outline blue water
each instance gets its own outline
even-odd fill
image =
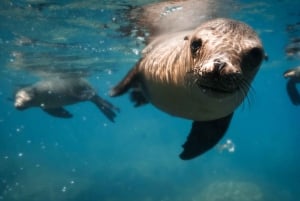
[[[253,84],[248,99],[236,111],[228,132],[219,145],[202,156],[190,161],[181,161],[178,156],[191,126],[190,121],[169,116],[150,105],[134,108],[127,95],[113,99],[108,96],[109,89],[120,80],[139,58],[143,45],[136,37],[127,35],[119,29],[129,23],[124,13],[132,6],[138,6],[151,2],[133,1],[50,1],[44,4],[40,1],[11,1],[5,0],[0,2],[0,196],[0,200],[45,201],[51,200],[60,201],[66,200],[87,201],[209,201],[295,201],[300,199],[300,146],[300,126],[299,122],[300,108],[292,104],[286,92],[286,81],[281,74],[286,70],[299,65],[299,53],[292,58],[285,55],[285,48],[290,42],[291,38],[300,36],[300,29],[288,32],[285,28],[300,21],[299,1],[233,1],[227,13],[230,17],[244,21],[249,24],[259,33],[269,58],[262,66]],[[12,100],[14,92],[21,86],[32,83],[56,71],[70,73],[83,73],[101,96],[121,108],[114,124],[104,117],[92,103],[85,102],[65,107],[75,116],[71,119],[60,119],[51,117],[36,107],[22,112],[15,109]],[[235,146],[233,152],[217,149],[231,139]]]

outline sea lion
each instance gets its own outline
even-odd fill
[[[66,118],[71,118],[72,114],[62,107],[67,105],[74,104],[85,101],[90,101],[94,103],[100,110],[110,121],[114,121],[115,115],[116,117],[115,111],[118,111],[118,108],[114,106],[106,100],[102,99],[92,87],[85,79],[81,78],[73,78],[70,77],[66,78],[54,78],[46,80],[43,80],[34,84],[20,89],[16,92],[14,106],[19,110],[23,110],[27,109],[31,107],[40,107],[42,110],[55,117]]]
[[[288,70],[284,72],[283,76],[289,79],[287,83],[287,91],[290,98],[290,99],[294,105],[300,105],[300,95],[296,86],[299,82],[300,84],[300,66]]]
[[[258,36],[251,27],[242,22],[223,18],[217,18],[203,23],[196,29],[189,31],[164,35],[158,37],[145,47],[143,51],[143,56],[137,63],[128,73],[123,80],[110,90],[111,97],[120,96],[131,89],[131,98],[135,105],[139,106],[149,102],[161,110],[174,116],[180,117],[193,120],[192,128],[186,142],[183,144],[184,151],[180,154],[180,158],[185,160],[193,158],[205,152],[211,148],[222,138],[228,127],[235,109],[242,103],[250,88],[251,83],[259,69],[261,63],[265,56],[262,44]]]
[[[298,59],[300,56],[300,22],[297,22],[293,24],[288,24],[286,28],[287,33],[288,37],[289,40],[287,45],[285,49],[285,52],[288,59]]]

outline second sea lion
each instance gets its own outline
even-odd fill
[[[102,99],[92,87],[85,79],[77,77],[73,78],[54,78],[41,81],[29,86],[22,88],[18,90],[15,96],[15,101],[14,105],[18,110],[22,110],[27,109],[33,107],[40,107],[44,111],[53,116],[63,118],[71,118],[72,114],[65,109],[64,106],[81,102],[86,101],[90,101],[94,103],[99,109],[110,121],[114,121],[115,116],[116,116],[115,112],[118,111],[118,108],[114,106],[106,100]]]

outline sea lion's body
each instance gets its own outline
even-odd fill
[[[77,103],[80,101],[85,101],[91,99],[95,94],[94,90],[85,80],[81,79],[62,79],[58,78],[58,79],[43,80],[31,86],[24,88],[18,91],[28,91],[26,92],[34,94],[34,98],[32,97],[30,102],[27,103],[32,107],[55,108],[60,107],[64,105],[69,105]]]
[[[131,96],[136,105],[140,105],[149,102],[163,111],[175,116],[186,118],[194,121],[192,129],[187,142],[183,145],[185,150],[181,155],[181,159],[189,159],[201,154],[209,149],[219,141],[226,131],[234,111],[242,102],[246,96],[252,81],[264,57],[264,51],[260,40],[254,31],[248,26],[241,22],[228,19],[216,19],[204,23],[194,30],[157,37],[143,51],[144,55],[136,65],[118,85],[112,89],[111,94],[113,96],[121,95],[131,88],[133,89]]]
[[[67,118],[73,117],[68,111],[63,108],[64,106],[74,104],[85,101],[92,101],[112,122],[115,115],[113,110],[117,109],[113,105],[106,101],[101,98],[93,88],[85,79],[81,78],[51,78],[53,79],[44,80],[18,90],[15,97],[15,107],[20,110],[23,110],[32,107],[39,107],[49,114],[56,117]]]

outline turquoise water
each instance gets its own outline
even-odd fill
[[[299,1],[232,1],[225,13],[230,17],[244,21],[252,26],[259,34],[264,44],[269,60],[264,62],[253,84],[248,99],[237,110],[227,133],[219,145],[202,156],[190,161],[181,161],[178,156],[191,126],[191,121],[169,116],[150,105],[134,108],[127,95],[113,99],[108,96],[109,89],[120,80],[139,58],[144,44],[136,37],[127,35],[122,31],[129,23],[126,13],[129,9],[151,2],[133,1],[33,1],[11,1],[5,0],[0,3],[0,136],[0,200],[32,200],[125,201],[236,201],[295,201],[300,199],[299,189],[300,183],[299,133],[300,127],[299,120],[300,108],[292,104],[286,92],[286,81],[282,75],[285,70],[299,65],[299,54],[289,58],[284,52],[291,39],[300,36],[300,27],[295,23],[300,22]],[[20,87],[34,82],[55,73],[72,73],[85,75],[102,97],[121,108],[114,124],[105,118],[89,101],[65,107],[75,116],[71,119],[60,119],[49,116],[36,107],[22,112],[15,109],[12,101],[14,92]],[[220,151],[220,147],[225,144],[228,139],[234,143],[234,151],[226,150]]]

